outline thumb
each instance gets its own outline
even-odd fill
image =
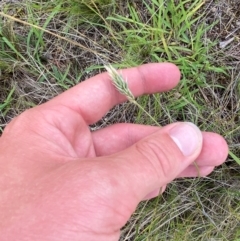
[[[202,146],[202,133],[196,126],[190,123],[175,123],[162,128],[158,131],[136,143],[127,149],[111,156],[94,158],[89,160],[73,162],[68,163],[71,168],[68,177],[63,180],[71,180],[67,186],[67,190],[68,196],[73,195],[71,200],[75,200],[77,196],[82,204],[78,206],[80,211],[75,213],[87,213],[88,220],[91,220],[91,227],[99,227],[95,232],[103,232],[103,230],[118,230],[123,227],[134,211],[139,203],[151,192],[169,183],[175,178],[195,160],[201,152]],[[86,223],[82,224],[85,228]]]
[[[114,166],[114,171],[112,172],[121,183],[115,190],[118,194],[119,199],[124,194],[130,198],[132,197],[137,203],[144,199],[148,194],[159,188],[164,186],[172,181],[196,159],[200,153],[202,148],[202,133],[194,124],[186,122],[187,123],[175,123],[164,127],[155,133],[141,140],[126,150],[111,156],[111,157],[112,167]]]

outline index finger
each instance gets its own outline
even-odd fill
[[[114,86],[108,74],[109,73],[102,73],[87,80],[70,89],[45,104],[48,106],[62,106],[70,108],[82,115],[87,124],[91,124],[97,122],[103,116],[113,107],[118,104],[127,100],[125,96],[119,93]],[[180,79],[180,74],[179,70],[175,65],[168,63],[153,63],[151,64],[146,64],[141,66],[128,69],[120,70],[121,75],[127,80],[128,86],[135,97],[145,94],[148,94],[166,91],[171,89],[177,85]]]

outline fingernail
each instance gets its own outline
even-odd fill
[[[170,130],[169,133],[170,136],[179,148],[185,157],[186,156],[190,156],[194,154],[202,144],[202,136],[201,132],[198,127],[193,124],[189,122],[185,122],[183,123],[179,123]]]

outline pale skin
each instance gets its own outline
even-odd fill
[[[205,176],[211,173],[215,166],[221,165],[227,157],[228,149],[226,142],[222,137],[214,133],[196,131],[197,145],[192,153],[185,155],[174,141],[171,136],[179,126],[187,126],[183,123],[174,123],[163,128],[130,124],[117,124],[92,133],[87,126],[98,121],[112,106],[125,101],[125,97],[116,91],[107,73],[103,73],[85,81],[48,102],[25,112],[13,120],[5,129],[0,139],[0,229],[1,241],[19,240],[24,241],[87,241],[118,241],[120,234],[120,230],[125,224],[138,205],[142,200],[155,197],[169,183],[176,178],[189,177],[195,177],[199,175],[193,163],[195,161],[199,167],[200,176]],[[128,79],[129,87],[135,96],[170,90],[178,84],[180,77],[179,69],[173,64],[149,64],[134,68],[123,70],[122,75]],[[190,138],[190,134],[186,132],[186,138]]]

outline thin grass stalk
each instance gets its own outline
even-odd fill
[[[111,65],[106,66],[105,64],[105,69],[106,69],[115,87],[122,95],[126,96],[126,97],[129,101],[135,105],[145,113],[157,126],[161,126],[143,107],[136,101],[134,96],[129,88],[126,79],[125,81],[123,77],[119,72],[118,74],[117,70]]]

